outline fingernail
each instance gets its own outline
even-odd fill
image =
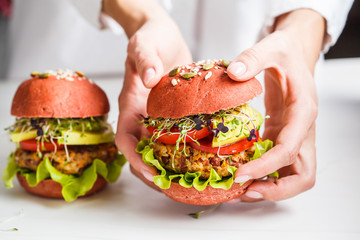
[[[155,70],[154,68],[150,68],[148,69],[144,72],[143,79],[144,83],[149,84],[151,83],[155,76]]]
[[[229,204],[237,204],[241,202],[242,201],[238,198],[237,198],[230,200],[225,203]]]
[[[242,175],[237,177],[234,179],[235,184],[236,183],[244,183],[249,180],[251,179],[251,177],[247,175]]]
[[[142,169],[141,172],[143,175],[148,181],[153,182],[154,181],[153,178],[153,174],[148,171],[144,169]]]
[[[246,65],[241,62],[234,62],[230,64],[227,70],[229,72],[230,72],[237,77],[239,77],[243,74],[244,74],[246,70]]]
[[[264,196],[260,193],[255,191],[248,191],[244,194],[248,197],[254,199],[262,199],[263,197]]]

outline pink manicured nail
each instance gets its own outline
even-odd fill
[[[225,203],[229,204],[237,204],[241,202],[242,201],[238,198],[237,198],[230,200]]]
[[[227,70],[229,72],[230,72],[237,77],[241,77],[241,75],[245,73],[246,69],[245,63],[244,65],[242,62],[234,62],[230,64]]]
[[[154,68],[151,68],[147,69],[144,73],[143,77],[143,81],[147,84],[150,84],[151,83],[155,76],[155,72]]]
[[[255,191],[248,191],[244,194],[248,197],[254,199],[262,199],[263,197],[264,196],[260,193]]]
[[[247,175],[242,175],[237,177],[234,179],[235,184],[236,183],[244,183],[249,180],[251,179],[251,177]]]
[[[153,182],[154,180],[153,181],[153,177],[152,173],[151,173],[148,171],[144,169],[142,169],[141,172],[145,178],[149,181]]]

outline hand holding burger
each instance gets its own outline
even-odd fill
[[[277,21],[274,32],[249,49],[245,51],[236,58],[228,68],[228,74],[234,81],[247,81],[265,69],[265,98],[266,114],[270,115],[270,119],[265,122],[265,131],[263,137],[273,140],[276,146],[267,154],[239,168],[235,177],[241,181],[253,178],[259,178],[279,168],[279,178],[275,183],[260,181],[253,183],[248,189],[247,193],[241,197],[241,201],[256,201],[264,199],[274,201],[283,200],[297,195],[313,187],[315,182],[316,168],[315,133],[315,121],[317,114],[317,98],[313,75],[316,64],[321,50],[324,37],[325,21],[321,15],[309,9],[300,9],[280,16]]]
[[[146,1],[127,1],[127,4],[121,4],[108,8],[113,10],[120,9],[119,13],[112,15],[123,27],[129,39],[128,50],[128,55],[125,64],[125,71],[123,87],[119,97],[119,112],[118,125],[116,133],[116,143],[120,151],[125,155],[127,160],[131,163],[131,167],[136,170],[140,176],[146,176],[150,178],[157,173],[155,169],[145,164],[139,155],[134,151],[140,139],[148,134],[145,128],[139,128],[138,123],[141,119],[139,114],[146,115],[146,102],[151,88],[156,85],[164,73],[171,70],[174,66],[184,64],[192,61],[190,52],[178,28],[174,22],[162,7],[155,1],[144,0]],[[129,19],[118,19],[126,16],[130,17],[133,24],[129,25]],[[113,4],[118,4],[117,1],[104,1],[104,9],[107,2]],[[132,7],[125,7],[128,3]],[[157,188],[153,184],[152,187]],[[112,16],[110,12],[107,13]]]
[[[281,146],[276,148],[266,156],[272,160],[266,160],[262,157],[237,169],[236,177],[239,182],[263,176],[270,173],[275,169],[280,168],[280,178],[277,183],[265,182],[255,182],[248,189],[247,194],[241,196],[241,200],[246,201],[269,200],[276,201],[292,197],[314,186],[316,167],[315,144],[315,121],[317,109],[316,93],[313,78],[314,69],[321,50],[324,38],[325,20],[317,13],[308,9],[299,9],[280,16],[274,24],[274,32],[257,44],[237,57],[227,71],[230,77],[236,81],[246,81],[266,69],[265,80],[265,102],[267,113],[271,117],[266,124],[264,138],[269,138],[277,145],[281,134]],[[177,50],[167,49],[167,41],[147,42],[148,36],[165,34],[163,40],[170,36],[166,34],[167,28],[159,28],[155,30],[148,26],[147,28],[140,28],[139,35],[131,39],[133,44],[129,44],[129,54],[126,66],[124,87],[120,96],[120,110],[118,130],[116,139],[118,144],[127,157],[136,175],[143,179],[151,180],[156,173],[155,169],[143,163],[133,150],[139,140],[146,135],[146,131],[140,128],[135,131],[134,125],[127,127],[140,119],[136,112],[145,115],[146,99],[149,92],[144,86],[153,87],[159,79],[158,62],[159,55],[150,49],[162,49],[166,57],[160,57],[165,70],[170,66],[190,62],[178,54],[172,55],[172,53],[179,53],[178,49],[184,46],[183,42],[173,45]],[[156,74],[144,74],[151,72],[151,68],[155,69]],[[289,131],[290,126],[297,131]],[[147,51],[135,51],[142,48]],[[176,37],[175,43],[181,38]],[[159,34],[151,34],[155,32]]]

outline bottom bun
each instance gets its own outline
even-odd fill
[[[239,197],[246,192],[247,187],[254,181],[250,180],[241,185],[234,183],[230,189],[226,190],[219,188],[214,188],[209,185],[202,191],[199,191],[192,187],[188,188],[182,187],[179,183],[172,182],[169,189],[161,189],[152,182],[145,178],[143,174],[141,174],[137,171],[130,165],[131,171],[139,178],[149,186],[155,189],[164,193],[168,197],[178,202],[194,205],[211,205],[220,203],[228,201]]]
[[[219,188],[214,188],[209,185],[202,191],[199,191],[192,187],[190,188],[186,188],[177,183],[171,183],[170,189],[160,189],[165,195],[174,200],[183,203],[195,205],[211,205],[229,201],[233,199],[238,198],[243,194],[244,194],[247,188],[254,180],[250,180],[241,185],[234,183],[230,189],[226,190]]]
[[[27,183],[26,177],[23,176],[19,173],[17,173],[17,177],[20,184],[27,192],[43,197],[63,199],[62,192],[61,194],[62,188],[62,187],[59,183],[49,179],[44,180],[34,187],[29,186],[28,181]],[[107,182],[101,175],[98,175],[92,189],[89,190],[85,195],[81,196],[81,197],[90,195],[101,190],[102,189],[106,186]]]

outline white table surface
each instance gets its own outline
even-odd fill
[[[129,172],[128,164],[124,168],[119,180],[98,194],[70,203],[59,200],[49,200],[28,194],[15,182],[14,188],[9,190],[0,183],[0,240],[11,239],[165,239],[220,239],[360,239],[360,188],[359,184],[360,158],[360,75],[360,59],[339,59],[325,62],[323,75],[318,77],[317,81],[319,96],[319,114],[317,122],[317,181],[314,188],[294,198],[279,202],[240,203],[235,205],[222,204],[218,209],[197,219],[190,218],[187,213],[200,211],[204,207],[192,206],[178,203],[147,187]],[[13,123],[14,118],[10,116],[10,107],[13,95],[18,85],[17,81],[0,81],[0,169],[6,166],[6,157],[16,148],[2,129]],[[121,79],[97,80],[96,82],[106,91],[111,102],[110,118],[115,125],[118,112],[116,100],[121,87]],[[18,231],[2,231],[18,227]]]

